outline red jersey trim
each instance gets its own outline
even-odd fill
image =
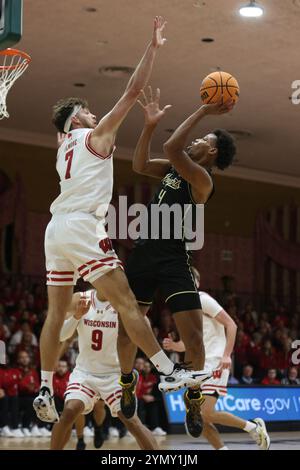
[[[86,147],[90,153],[91,153],[95,156],[103,160],[104,160],[108,159],[112,157],[116,147],[114,145],[112,149],[112,150],[108,156],[104,156],[98,153],[91,147],[90,142],[90,138],[92,131],[90,131],[86,136],[85,143]]]
[[[115,256],[113,257],[102,258],[101,260],[92,260],[80,266],[78,269],[79,273],[81,271],[90,265],[97,263],[101,263],[106,262],[113,260],[116,260],[119,259]]]

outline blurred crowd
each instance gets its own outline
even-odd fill
[[[6,365],[0,365],[0,432],[3,437],[46,437],[50,435],[50,428],[36,419],[32,406],[32,402],[39,388],[39,337],[47,312],[47,301],[46,290],[41,281],[37,282],[27,277],[17,278],[0,274],[0,340],[6,343]],[[234,292],[218,292],[217,299],[238,325],[238,330],[230,379],[230,384],[295,385],[300,385],[299,367],[293,366],[291,356],[293,352],[291,345],[293,341],[300,338],[300,311],[289,311],[283,306],[272,306],[262,311],[257,311],[251,301],[243,302]],[[158,378],[149,362],[139,354],[135,366],[140,375],[137,391],[139,405],[138,413],[142,421],[157,435],[165,435],[168,430],[168,423],[163,404],[163,400],[157,386]],[[54,389],[58,409],[62,409],[64,393],[70,373],[74,367],[78,349],[78,344],[75,338],[59,363],[54,378]],[[158,341],[162,344],[165,337],[179,340],[172,315],[161,302],[157,301],[150,312],[149,318]],[[105,428],[108,437],[123,437],[126,431],[118,420],[107,418]],[[92,435],[92,418],[87,416],[85,435]],[[175,362],[180,362],[184,358],[177,353],[171,353],[171,359]]]

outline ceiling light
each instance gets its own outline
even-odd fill
[[[251,0],[248,4],[241,7],[239,11],[241,16],[252,18],[261,17],[264,13],[264,9],[259,5],[254,1],[256,0]]]
[[[135,69],[131,67],[125,66],[104,66],[99,69],[100,74],[107,77],[112,78],[121,78],[126,77],[133,74]]]

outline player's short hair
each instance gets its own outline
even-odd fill
[[[236,146],[235,141],[233,137],[230,133],[225,130],[221,129],[216,129],[212,132],[217,136],[217,142],[216,146],[218,151],[218,155],[215,162],[217,168],[223,170],[230,166],[232,163],[236,154]]]
[[[58,101],[53,107],[52,123],[54,124],[58,131],[64,133],[64,126],[67,119],[70,115],[76,105],[80,105],[84,108],[88,108],[88,103],[85,99],[73,97],[65,98]]]

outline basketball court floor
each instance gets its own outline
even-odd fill
[[[195,441],[186,435],[171,435],[164,437],[159,437],[157,440],[161,450],[212,450],[211,446],[205,441],[201,439]],[[24,438],[20,439],[14,438],[0,438],[0,450],[45,450],[49,449],[49,438]],[[276,432],[270,433],[271,441],[271,445],[270,450],[300,450],[300,432]],[[233,434],[223,434],[224,441],[230,450],[257,450],[255,443],[246,435],[241,433]],[[129,450],[137,450],[138,448],[133,438],[127,436],[121,439],[114,438],[107,440],[99,451],[104,450],[118,450],[122,451]],[[92,438],[86,438],[87,450],[94,450]],[[76,443],[76,439],[72,438],[65,449],[75,449]]]

